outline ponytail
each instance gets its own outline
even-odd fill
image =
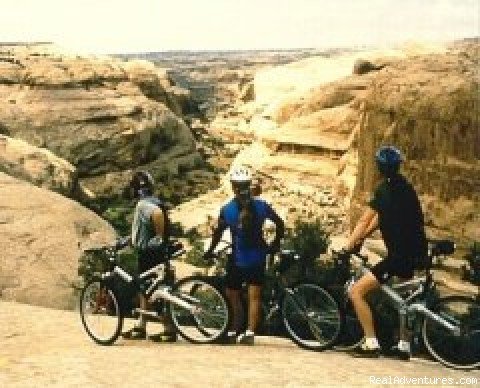
[[[249,203],[241,204],[239,217],[240,226],[244,232],[245,240],[248,246],[254,245],[255,238],[254,233],[255,208],[253,201],[247,201]]]

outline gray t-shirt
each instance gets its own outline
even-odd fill
[[[154,197],[147,197],[142,199],[137,203],[132,224],[132,243],[135,248],[143,250],[147,249],[149,240],[155,236],[155,231],[152,219],[151,217],[153,212],[157,209],[159,209],[158,205],[158,200]]]

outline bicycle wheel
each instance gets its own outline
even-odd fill
[[[341,315],[339,307],[336,301],[329,292],[317,285],[313,284],[299,284],[291,289],[291,293],[287,288],[287,292],[282,302],[282,318],[289,337],[298,345],[303,348],[311,350],[323,350],[332,346],[336,340],[340,332],[341,326]]]
[[[466,370],[480,367],[480,303],[471,298],[463,296],[451,296],[449,297],[441,298],[432,310],[436,314],[451,324],[460,329],[460,335],[456,335],[431,318],[426,317],[423,324],[422,331],[423,339],[428,350],[435,359],[447,366],[453,368]]]
[[[123,324],[123,317],[118,299],[114,291],[101,281],[97,279],[87,283],[83,289],[80,296],[80,314],[82,323],[87,333],[97,344],[104,345],[110,345],[115,342],[121,332]]]
[[[348,351],[357,348],[363,342],[364,336],[362,327],[360,323],[352,306],[350,301],[346,301],[346,306],[342,310],[342,328],[334,347],[336,350],[343,351]]]
[[[181,336],[192,343],[211,343],[217,341],[225,335],[230,324],[231,314],[228,303],[222,292],[206,277],[196,276],[192,276],[181,280],[175,284],[172,289],[172,294],[177,297],[190,304],[194,307],[193,311],[188,310],[171,302],[169,305],[169,312],[172,322]]]

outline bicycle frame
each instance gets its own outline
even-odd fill
[[[392,287],[386,284],[383,284],[379,287],[383,294],[387,296],[389,300],[393,302],[394,308],[398,311],[400,319],[400,327],[401,333],[404,329],[406,324],[406,316],[410,313],[414,313],[426,316],[438,323],[458,337],[461,333],[459,327],[453,325],[429,309],[425,304],[425,299],[421,297],[420,302],[412,302],[418,297],[424,295],[426,290],[434,284],[430,273],[428,272],[426,277],[418,278],[397,284]],[[354,278],[358,278],[369,271],[368,267],[363,262],[363,257],[354,253],[352,255],[360,259],[362,263],[357,271]],[[395,289],[399,289],[411,286],[418,285],[418,286],[407,298],[403,298]]]
[[[117,257],[117,253],[116,250],[109,251],[108,259],[112,269],[102,274],[101,275],[101,279],[105,281],[112,279],[116,276],[120,278],[125,282],[129,284],[134,284],[137,290],[143,294],[151,303],[161,299],[167,301],[183,308],[192,313],[197,312],[197,307],[193,304],[188,303],[184,299],[190,300],[193,303],[198,302],[196,299],[188,295],[183,299],[176,296],[171,293],[171,287],[167,285],[162,286],[163,281],[165,280],[158,275],[165,270],[163,269],[168,269],[170,265],[169,261],[174,258],[184,253],[183,249],[171,255],[166,262],[158,264],[150,269],[144,272],[135,278],[119,266],[116,261]],[[154,280],[147,290],[143,291],[140,286],[141,282],[154,275]],[[147,315],[149,314],[140,309],[136,309],[133,311]]]

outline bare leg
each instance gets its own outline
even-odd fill
[[[236,331],[240,331],[242,324],[242,318],[243,312],[240,295],[240,290],[233,289],[226,287],[226,295],[231,305],[233,317],[230,329]]]
[[[248,318],[248,330],[253,332],[257,329],[260,315],[261,297],[261,285],[249,285],[248,292],[249,305]]]
[[[372,273],[367,273],[356,282],[355,282],[350,291],[349,296],[352,302],[358,318],[363,329],[366,338],[375,338],[375,333],[372,313],[368,304],[365,299],[366,294],[370,291],[380,286],[379,283]]]

